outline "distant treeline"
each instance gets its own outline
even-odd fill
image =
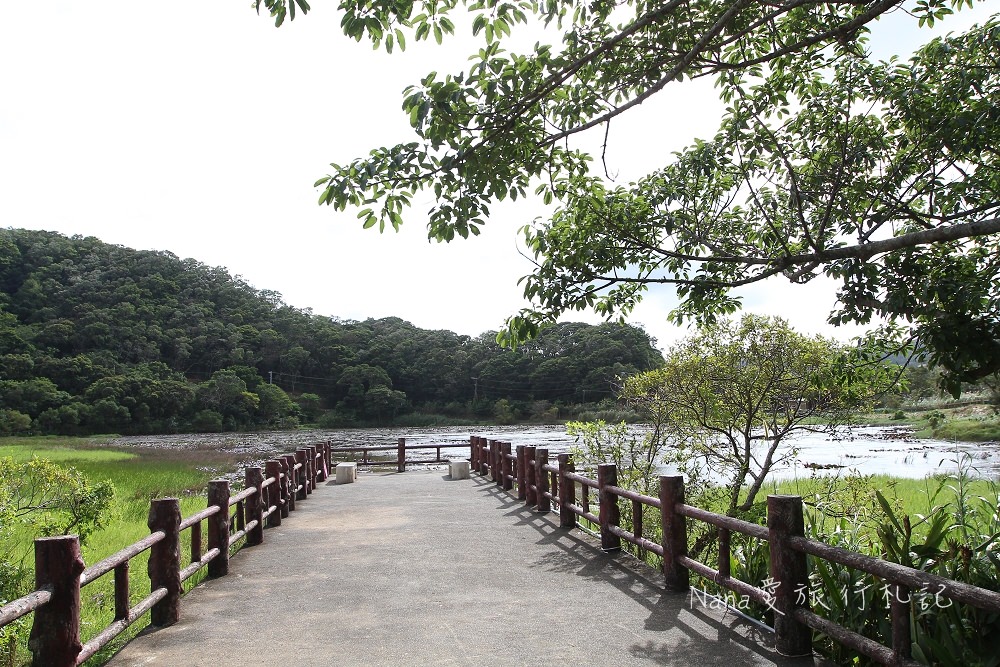
[[[97,240],[40,231],[0,228],[0,433],[146,433],[284,427],[318,420],[327,425],[382,423],[408,411],[502,419],[555,416],[560,404],[590,403],[612,396],[615,378],[659,366],[663,358],[645,331],[628,325],[563,323],[545,330],[537,339],[514,350],[498,347],[493,331],[474,338],[440,330],[423,330],[395,317],[359,322],[321,316],[286,305],[278,293],[256,289],[223,269],[158,251],[138,251]]]

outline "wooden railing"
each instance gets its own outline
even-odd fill
[[[579,516],[598,527],[603,551],[620,551],[621,539],[662,557],[666,589],[675,592],[688,592],[691,571],[724,588],[773,609],[775,649],[786,657],[812,654],[812,629],[882,664],[903,667],[918,667],[911,655],[911,591],[932,591],[934,596],[992,612],[1000,612],[1000,593],[834,546],[805,537],[802,499],[797,496],[772,495],[767,498],[767,526],[762,526],[685,504],[684,482],[681,476],[661,476],[658,497],[648,496],[617,486],[617,468],[612,464],[598,465],[596,480],[576,473],[570,455],[559,453],[556,466],[550,465],[548,450],[519,444],[512,453],[510,443],[472,436],[470,444],[473,450],[472,469],[508,491],[516,484],[518,498],[542,513],[551,511],[553,502],[558,510],[560,527],[573,528]],[[890,647],[810,611],[809,581],[807,555],[874,575],[887,583],[890,601],[891,643]],[[730,542],[733,532],[768,542],[770,558],[767,590],[730,576]],[[718,561],[716,569],[687,556],[687,519],[705,522],[718,528]],[[643,536],[643,507],[659,509],[662,540],[656,543]],[[622,499],[630,504],[632,530],[620,526],[620,505]],[[597,493],[598,515],[591,511],[590,492]]]
[[[296,501],[304,500],[329,474],[331,462],[330,443],[318,443],[265,462],[265,467],[246,467],[244,489],[232,496],[227,479],[209,482],[206,509],[183,519],[178,498],[152,499],[148,518],[149,536],[86,568],[76,535],[36,539],[34,543],[36,590],[0,608],[0,628],[34,611],[30,638],[34,666],[67,667],[82,664],[149,611],[151,625],[164,626],[177,622],[183,583],[205,567],[209,577],[228,575],[231,546],[245,538],[245,546],[256,546],[264,541],[264,527],[276,527],[296,509]],[[114,571],[114,621],[85,644],[80,641],[81,588]],[[130,601],[129,565],[132,559],[149,549],[150,594],[133,606]],[[181,568],[181,532],[190,529],[190,564]],[[202,523],[208,521],[207,539],[203,540]]]
[[[392,462],[392,458],[376,459],[370,456],[374,452],[396,452],[396,457],[397,472],[404,472],[407,464],[428,463],[443,463],[449,460],[442,458],[442,449],[470,449],[470,444],[462,443],[428,444],[407,445],[404,438],[399,438],[396,445],[339,446],[332,449],[333,456],[339,459],[341,453],[352,454],[356,463],[363,465],[385,465]],[[418,450],[435,450],[435,459],[407,459],[407,453]],[[357,454],[361,454],[361,459],[357,460]]]

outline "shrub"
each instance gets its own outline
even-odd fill
[[[198,432],[219,432],[223,431],[223,416],[218,412],[206,409],[197,412],[192,420],[191,425],[192,429]]]
[[[32,421],[30,416],[17,410],[9,409],[0,410],[0,435],[6,436],[25,433],[30,429]]]

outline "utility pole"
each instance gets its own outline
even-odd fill
[[[478,377],[475,377],[471,378],[474,382],[475,383],[474,388],[474,401],[478,401]]]
[[[273,371],[268,371],[269,375],[269,384],[273,384]]]

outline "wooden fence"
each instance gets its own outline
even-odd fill
[[[396,452],[396,457],[397,472],[404,472],[407,464],[445,463],[450,459],[442,459],[442,450],[458,448],[468,450],[472,448],[470,444],[462,443],[415,445],[407,445],[404,438],[399,438],[396,445],[339,446],[332,449],[333,454],[337,459],[341,458],[340,454],[352,454],[356,463],[364,465],[384,465],[392,462],[392,458],[376,459],[371,456],[373,452]],[[407,453],[419,450],[435,450],[435,459],[407,459]],[[358,461],[358,454],[362,455]]]
[[[560,515],[560,527],[573,528],[579,516],[598,526],[602,550],[618,551],[623,539],[662,558],[666,589],[676,592],[688,591],[691,572],[774,610],[775,648],[786,657],[812,654],[812,629],[882,664],[903,667],[918,667],[911,654],[912,591],[933,591],[934,596],[993,612],[1000,612],[1000,593],[805,538],[802,499],[797,496],[770,495],[767,499],[767,526],[758,525],[686,504],[682,476],[661,476],[658,497],[646,496],[618,486],[615,464],[598,465],[596,480],[576,473],[570,454],[558,454],[556,465],[550,464],[548,449],[518,445],[512,453],[511,443],[472,436],[472,469],[508,491],[516,485],[517,498],[541,512],[550,512],[554,503]],[[886,646],[813,612],[809,606],[808,556],[849,567],[882,578],[890,595],[891,645]],[[769,543],[769,582],[766,590],[730,576],[730,539],[734,532]],[[716,569],[687,556],[687,519],[705,522],[718,528],[718,561]],[[643,538],[643,507],[659,508],[662,539],[659,543]],[[620,527],[620,503],[623,499],[630,504],[632,531]],[[599,514],[592,513],[590,494],[595,493]]]
[[[148,518],[149,536],[86,568],[76,535],[35,539],[36,590],[0,608],[0,628],[34,611],[29,641],[35,667],[67,667],[82,664],[147,612],[153,626],[166,626],[178,621],[182,583],[205,567],[209,577],[225,576],[229,571],[230,547],[243,538],[247,547],[264,542],[264,527],[278,526],[329,474],[332,461],[330,443],[318,443],[265,462],[265,467],[246,467],[244,489],[232,496],[226,479],[209,482],[206,509],[186,518],[181,516],[178,498],[152,499]],[[85,644],[80,641],[81,588],[114,571],[114,621]],[[148,571],[151,593],[135,605],[130,604],[129,561],[149,549]],[[190,565],[181,568],[181,534],[190,529]],[[207,539],[203,541],[202,524],[207,521]]]

